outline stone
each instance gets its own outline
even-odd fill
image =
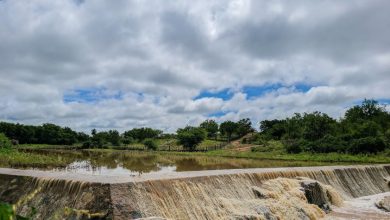
[[[390,196],[386,196],[384,197],[380,200],[375,203],[375,204],[378,208],[382,209],[387,212],[390,212]]]
[[[301,185],[305,194],[305,196],[310,204],[315,204],[327,213],[331,212],[331,203],[327,195],[326,189],[324,189],[320,183],[316,181],[310,180],[303,180],[302,182],[301,180]]]

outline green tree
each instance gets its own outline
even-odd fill
[[[245,136],[247,134],[254,131],[253,127],[252,129],[252,124],[249,118],[245,118],[240,120],[236,123],[237,125],[236,131],[239,137]]]
[[[230,142],[233,134],[237,131],[237,123],[236,123],[232,121],[224,121],[226,122],[222,122],[220,126],[220,130],[223,135],[226,135],[228,142]]]
[[[154,139],[148,138],[146,139],[145,139],[143,143],[144,143],[144,144],[148,150],[157,150],[158,146]]]
[[[286,121],[284,120],[280,120],[274,119],[276,120],[265,120],[260,122],[260,132],[268,138],[279,140],[281,139],[284,134],[285,136],[286,131],[285,126]]]
[[[301,114],[297,113],[295,113],[295,115],[293,117],[289,118],[286,119],[285,128],[286,132],[284,136],[283,135],[283,139],[288,140],[295,139],[299,139],[302,137],[302,133],[303,125],[302,118]]]
[[[111,144],[115,146],[119,146],[121,143],[121,138],[119,132],[116,130],[109,130],[107,135],[108,140],[107,141],[111,143]]]
[[[177,130],[177,136],[179,144],[183,145],[184,150],[193,151],[195,150],[197,145],[201,143],[206,137],[206,132],[203,128],[187,126],[188,127],[182,128]]]
[[[0,148],[10,148],[12,146],[11,141],[7,138],[8,137],[4,135],[6,134],[0,133]]]
[[[162,133],[162,131],[160,130],[144,127],[142,128],[134,128],[128,131],[125,131],[123,134],[124,137],[127,138],[131,137],[132,138],[141,142],[146,139],[149,138],[155,138],[159,137]]]
[[[217,135],[219,128],[218,124],[213,120],[206,120],[200,124],[200,127],[206,130],[208,138],[217,138]]]
[[[309,113],[305,113],[302,119],[303,123],[303,138],[304,138],[309,141],[315,141],[320,139],[327,135],[329,135],[333,133],[336,123],[337,122],[326,114],[316,111],[317,112]]]

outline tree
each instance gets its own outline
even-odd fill
[[[6,134],[0,133],[0,148],[10,148],[12,144],[10,140],[4,135]]]
[[[144,140],[144,144],[148,150],[157,150],[158,146],[156,142],[152,139],[149,138]]]
[[[265,135],[266,137],[278,140],[280,140],[282,137],[286,132],[285,126],[286,120],[280,120],[274,119],[276,120],[265,120],[260,122],[260,127],[261,133]]]
[[[289,118],[286,119],[285,128],[286,132],[284,136],[283,137],[284,140],[298,139],[301,138],[302,134],[302,130],[303,126],[302,118],[301,114],[297,113],[295,113],[295,114],[293,117]]]
[[[141,142],[146,139],[149,138],[155,138],[159,137],[162,133],[162,131],[160,130],[144,127],[142,128],[134,128],[128,131],[125,131],[123,134],[124,137],[127,138],[131,137],[132,138]]]
[[[121,142],[121,138],[119,132],[116,130],[109,130],[108,132],[107,139],[108,139],[107,141],[111,143],[111,144],[115,146],[119,146]]]
[[[207,120],[203,122],[200,125],[200,127],[206,130],[207,134],[208,137],[210,138],[215,137],[213,138],[217,138],[217,133],[219,128],[217,127],[219,127],[217,123],[213,120]]]
[[[222,134],[227,136],[228,142],[232,141],[231,140],[232,135],[237,131],[237,123],[230,121],[226,121],[222,123],[221,122],[220,129],[220,130]]]
[[[241,137],[249,133],[254,131],[254,128],[253,130],[251,122],[249,118],[245,118],[240,120],[236,123],[237,125],[236,131],[239,136],[240,137]]]
[[[327,135],[329,135],[333,133],[335,127],[336,121],[330,117],[326,114],[316,111],[317,112],[309,113],[305,113],[302,119],[303,123],[303,134],[302,134],[305,139],[309,141],[315,141],[320,139]]]
[[[347,122],[352,123],[358,123],[362,121],[368,121],[366,120],[374,121],[379,124],[382,128],[389,128],[390,115],[386,110],[384,106],[379,105],[379,103],[375,100],[369,100],[365,99],[362,103],[361,105],[358,105],[351,108],[347,110],[344,117]]]
[[[195,150],[197,145],[201,143],[206,137],[206,132],[203,128],[187,126],[187,127],[180,129],[177,130],[177,136],[179,144],[183,145],[184,150],[193,151]]]

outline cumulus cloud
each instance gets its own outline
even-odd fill
[[[320,3],[306,0],[292,2],[276,0],[266,1],[237,0],[225,1],[150,1],[146,2],[121,0],[115,1],[92,0],[78,1],[65,0],[57,1],[41,0],[30,2],[1,0],[0,8],[0,120],[32,124],[50,122],[68,126],[78,130],[87,131],[93,128],[126,130],[133,127],[148,126],[171,132],[184,125],[195,125],[209,117],[221,121],[250,117],[254,123],[264,119],[285,117],[297,112],[320,110],[340,118],[347,107],[365,98],[389,100],[390,96],[386,91],[390,81],[390,15],[388,11],[390,2],[383,0],[325,1]],[[247,86],[259,90],[250,95],[246,90]],[[220,96],[226,91],[230,92],[228,98]],[[301,84],[307,89],[298,89]]]

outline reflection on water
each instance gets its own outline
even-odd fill
[[[23,150],[34,154],[60,158],[64,161],[67,161],[67,166],[49,167],[42,168],[30,167],[27,168],[48,170],[62,172],[69,172],[85,174],[118,176],[119,175],[140,175],[143,173],[154,173],[152,172],[165,173],[188,171],[227,169],[254,168],[271,167],[313,166],[324,165],[330,165],[332,164],[321,162],[289,161],[277,160],[245,159],[205,156],[193,156],[173,155],[168,153],[125,151],[101,151],[85,150],[81,151],[61,150],[46,150],[41,149],[37,150]]]

